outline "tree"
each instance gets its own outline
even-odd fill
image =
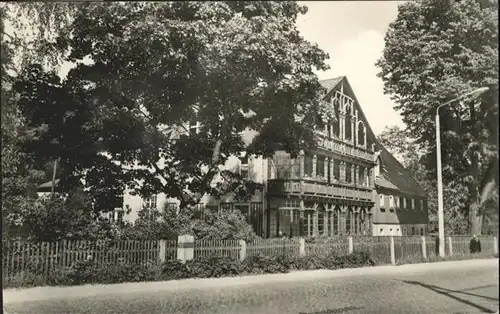
[[[21,145],[31,139],[31,134],[23,132],[21,129],[24,122],[20,114],[16,104],[17,96],[12,87],[13,79],[12,74],[14,53],[10,40],[3,35],[5,26],[5,19],[7,14],[6,7],[2,6],[0,9],[0,32],[2,33],[1,40],[1,70],[2,74],[1,81],[1,107],[2,153],[1,158],[2,170],[2,211],[3,225],[2,232],[3,236],[9,236],[16,237],[23,234],[23,219],[27,213],[33,210],[33,200],[36,198],[35,189],[37,183],[42,178],[43,174],[32,167],[30,156],[21,149]]]
[[[12,87],[22,68],[31,62],[39,61],[50,67],[55,67],[60,59],[49,44],[51,35],[62,33],[70,18],[71,13],[76,4],[19,2],[0,5],[1,29],[0,27],[2,57],[1,61],[2,73],[1,97],[2,117],[2,209],[3,226],[2,232],[5,237],[28,237],[32,231],[26,224],[29,216],[36,212],[40,212],[42,204],[36,203],[36,188],[43,180],[47,179],[42,168],[37,168],[32,154],[24,148],[25,144],[33,141],[36,137],[36,130],[24,128],[26,120],[23,116],[19,107],[19,95]],[[32,33],[25,30],[36,30]]]
[[[61,65],[62,58],[65,51],[59,51],[54,41],[62,33],[68,35],[68,26],[72,21],[73,15],[81,4],[77,2],[10,2],[1,6],[5,13],[2,18],[4,24],[7,23],[10,31],[3,28],[1,32],[2,36],[9,38],[9,45],[15,47],[17,62],[14,62],[14,71],[18,72],[21,69],[34,62],[39,62],[50,68],[54,69]]]
[[[477,99],[466,98],[440,110],[443,170],[445,185],[451,182],[467,188],[467,201],[470,232],[480,234],[482,218],[486,212],[488,199],[492,198],[498,185],[498,153],[497,149],[498,137],[498,1],[437,1],[423,0],[416,2],[409,2],[400,6],[396,20],[391,24],[386,34],[383,56],[376,64],[382,71],[378,74],[384,82],[384,91],[392,96],[397,105],[395,109],[401,113],[410,135],[426,148],[425,163],[431,177],[436,177],[436,146],[434,116],[438,105],[474,89],[485,86],[490,87],[489,91]]]
[[[235,191],[245,198],[260,186],[220,168],[230,156],[245,150],[248,154],[268,156],[281,149],[296,155],[301,149],[314,147],[312,126],[319,122],[317,112],[322,110],[322,89],[313,70],[327,68],[324,62],[328,55],[299,36],[295,23],[298,14],[305,13],[307,9],[294,2],[272,2],[238,2],[86,3],[79,6],[68,29],[54,41],[58,51],[71,51],[65,60],[78,63],[64,81],[35,63],[24,70],[16,85],[16,90],[21,94],[20,105],[29,122],[28,127],[37,131],[38,138],[26,147],[42,162],[58,158],[64,172],[60,181],[62,189],[72,189],[84,177],[99,206],[113,208],[114,196],[121,194],[127,185],[144,196],[162,192],[181,201],[181,211],[197,204],[205,193],[219,195]],[[239,133],[247,129],[259,132],[248,147],[244,144]],[[179,132],[196,122],[202,123],[197,132]],[[80,62],[83,58],[91,58],[91,65]],[[213,179],[219,176],[224,179],[215,184]]]
[[[121,238],[136,239],[177,239],[178,235],[190,234],[194,235],[196,239],[217,239],[236,240],[243,239],[247,241],[251,241],[258,238],[252,228],[247,222],[245,218],[239,210],[214,212],[206,210],[201,218],[194,210],[188,210],[178,213],[176,209],[167,206],[161,211],[154,209],[142,209],[139,213],[139,218],[132,224],[126,224],[121,233]]]

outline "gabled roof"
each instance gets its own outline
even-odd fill
[[[328,92],[339,84],[345,76],[340,76],[338,77],[329,79],[321,80],[319,82],[327,91]]]
[[[376,145],[382,150],[380,155],[382,162],[381,177],[375,180],[375,184],[378,186],[390,189],[396,189],[406,194],[421,196],[426,198],[426,193],[415,180],[409,170],[408,170],[401,165],[401,163],[377,141]]]
[[[381,168],[380,177],[375,180],[376,186],[394,190],[398,190],[406,194],[415,195],[426,197],[426,193],[415,180],[410,172],[400,164],[395,157],[380,143],[370,126],[369,120],[366,117],[357,98],[345,76],[341,76],[334,78],[320,81],[321,85],[326,88],[328,93],[342,83],[344,84],[344,89],[349,91],[356,104],[358,111],[358,116],[366,122],[367,134],[372,138],[375,145],[375,151],[380,151]]]

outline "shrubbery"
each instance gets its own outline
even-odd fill
[[[34,271],[23,275],[22,277],[8,283],[7,286],[29,286],[45,284],[63,286],[90,284],[110,284],[114,283],[181,279],[190,278],[215,278],[240,275],[286,273],[292,270],[332,269],[368,266],[374,265],[369,253],[362,251],[348,255],[324,254],[312,254],[302,257],[288,254],[248,256],[243,262],[233,258],[217,256],[196,258],[185,263],[175,260],[165,262],[161,264],[149,263],[135,264],[123,263],[104,265],[96,263],[92,260],[74,263],[71,267],[59,268],[50,272],[47,281],[43,280],[43,272]]]

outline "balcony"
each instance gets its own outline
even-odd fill
[[[350,184],[334,183],[306,181],[295,180],[268,180],[268,193],[277,194],[300,194],[302,190],[305,195],[315,195],[334,198],[344,198],[357,200],[372,201],[372,192],[370,188],[355,186]]]
[[[338,139],[334,139],[328,138],[323,134],[319,134],[317,143],[319,148],[338,153],[342,155],[352,156],[359,159],[366,160],[370,162],[374,162],[373,153],[368,151],[343,142]]]

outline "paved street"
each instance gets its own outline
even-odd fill
[[[125,314],[140,313],[249,313],[256,314],[295,313],[319,314],[350,313],[491,313],[498,308],[498,259],[478,260],[381,267],[333,271],[315,271],[287,274],[218,279],[188,280],[181,281],[58,288],[43,287],[17,291],[13,290],[4,290],[4,307],[7,314],[54,313],[121,313]]]

